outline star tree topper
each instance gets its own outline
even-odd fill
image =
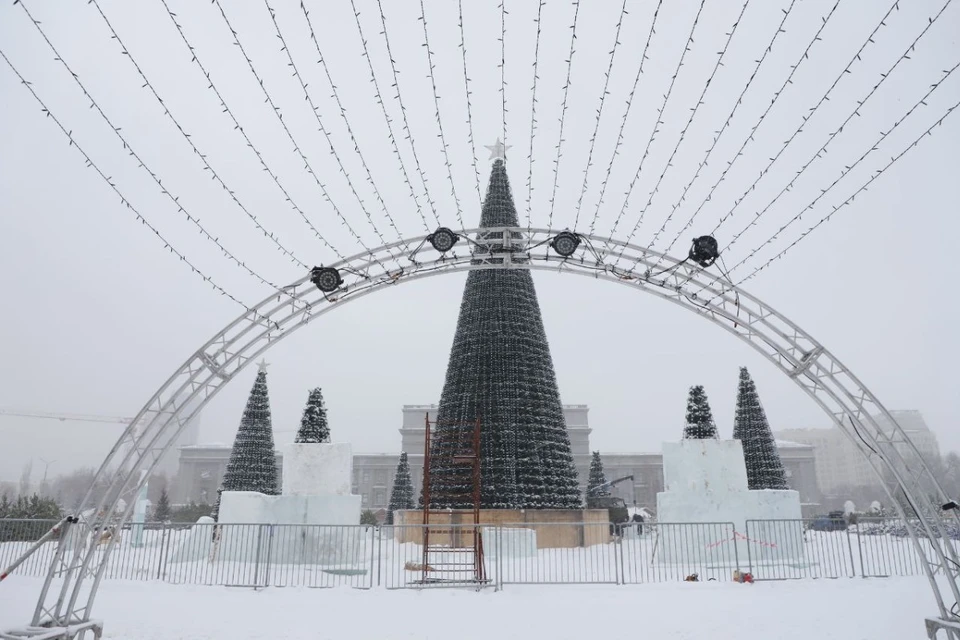
[[[504,145],[499,138],[494,145],[485,145],[485,148],[490,151],[490,160],[502,159],[505,160],[506,151],[513,145]]]
[[[266,359],[261,359],[261,360],[258,364],[257,362],[259,372],[263,372],[265,373],[267,369],[270,365],[264,360]]]

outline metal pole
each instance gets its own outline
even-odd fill
[[[31,547],[0,574],[0,582],[6,578],[18,567],[30,557],[58,532],[62,532],[61,543],[61,548],[70,524],[76,522],[75,516],[67,516],[36,541]]]

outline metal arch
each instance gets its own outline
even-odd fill
[[[960,564],[939,514],[939,503],[948,500],[905,432],[854,375],[814,339],[769,306],[717,276],[654,251],[614,239],[587,235],[573,256],[563,259],[547,248],[557,230],[516,228],[470,229],[458,233],[468,240],[468,249],[439,254],[427,243],[427,236],[395,242],[329,265],[342,271],[343,286],[332,294],[322,294],[305,276],[253,307],[250,312],[238,317],[191,356],[149,400],[111,450],[98,471],[96,480],[110,478],[109,488],[98,502],[89,491],[81,503],[79,520],[66,544],[61,544],[40,595],[31,625],[69,626],[88,622],[95,597],[116,538],[99,548],[96,534],[105,526],[127,522],[135,501],[122,499],[136,494],[190,419],[243,368],[277,342],[331,310],[386,287],[443,273],[480,269],[554,270],[612,281],[659,296],[707,318],[751,345],[792,379],[827,412],[868,461],[903,519],[926,572],[943,618],[951,615],[934,574],[943,570],[953,599],[960,602],[954,571]],[[935,557],[926,556],[919,537],[929,538]],[[616,268],[614,258],[636,263],[633,270]],[[668,271],[650,275],[657,265],[670,264]],[[875,419],[879,414],[890,423],[885,430]]]

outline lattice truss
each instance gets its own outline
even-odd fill
[[[121,509],[189,418],[242,368],[277,341],[335,307],[388,286],[446,272],[474,269],[556,269],[613,281],[663,297],[715,322],[758,349],[828,411],[867,457],[912,523],[910,532],[934,538],[941,526],[936,501],[946,500],[905,435],[854,375],[801,329],[740,288],[844,210],[855,216],[857,197],[898,167],[960,107],[960,54],[951,44],[960,12],[951,0],[842,4],[837,0],[716,3],[590,3],[475,3],[417,0],[238,4],[158,0],[147,5],[98,0],[65,9],[32,0],[20,0],[0,8],[0,81],[13,111],[3,120],[28,131],[39,121],[66,143],[61,149],[19,132],[10,155],[22,144],[76,155],[116,201],[118,211],[135,219],[189,272],[243,310],[240,316],[194,354],[149,401],[100,469],[121,469],[101,504],[88,503],[38,604],[33,623],[86,621],[111,545],[96,546],[93,531]],[[475,229],[488,164],[477,141],[499,136],[507,145],[506,160],[517,188],[518,226],[501,231],[496,243]],[[716,268],[681,262],[694,235],[715,235],[721,252]],[[953,580],[942,598],[932,574],[957,568],[954,548],[945,544],[930,561],[929,574],[944,616],[944,600],[960,600]],[[343,281],[326,294],[310,283],[308,270],[315,265],[335,267]],[[581,243],[567,259],[550,249],[551,239],[564,227],[579,235]],[[462,242],[441,256],[426,236],[442,226],[458,232]]]

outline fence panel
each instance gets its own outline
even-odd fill
[[[826,522],[822,519],[785,519],[781,520],[747,520],[743,545],[747,553],[747,567],[757,580],[783,579],[855,577],[856,573],[854,558],[854,541],[844,525],[830,521]]]
[[[0,519],[0,573],[19,558],[38,540],[60,521],[58,520],[14,519]],[[14,575],[27,576],[45,576],[55,553],[59,540],[57,536],[47,542],[13,572]]]
[[[478,588],[474,567],[475,557],[473,550],[473,537],[479,533],[483,549],[483,570],[485,578],[484,586],[496,586],[500,584],[500,567],[497,561],[497,549],[501,541],[496,528],[482,525],[464,524],[434,524],[429,527],[429,542],[431,549],[425,565],[423,551],[424,525],[390,525],[381,527],[376,554],[378,569],[377,584],[388,589],[415,589],[445,587]]]
[[[712,523],[632,523],[624,528],[619,545],[621,582],[627,584],[672,581],[681,581],[696,574],[698,580],[716,580],[727,581],[732,579],[733,571],[739,568],[742,561],[739,557],[734,524],[729,522]]]
[[[498,525],[497,530],[499,539],[494,558],[497,564],[502,584],[617,584],[619,580],[619,563],[617,545],[611,541],[611,525],[607,523],[519,523]]]

